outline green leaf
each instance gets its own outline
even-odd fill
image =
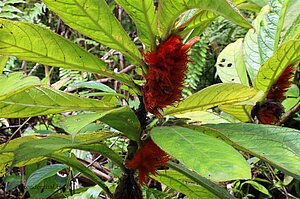
[[[7,62],[9,58],[9,56],[6,56],[0,55],[0,76],[2,74]]]
[[[287,6],[287,1],[285,0],[286,3],[283,4],[282,1],[278,0],[270,0],[267,6],[269,10],[268,14],[264,15],[264,19],[260,24],[260,29],[258,35],[258,43],[260,54],[261,59],[263,64],[269,57],[271,57],[276,50],[278,46],[279,41],[284,19],[285,13]]]
[[[189,181],[192,180],[205,188],[215,195],[220,197],[223,199],[230,199],[235,198],[229,194],[225,189],[217,185],[211,181],[201,176],[197,173],[193,171],[189,170],[181,165],[182,164],[176,164],[172,162],[169,162],[168,165],[169,167],[182,174],[189,178],[191,180],[187,180]]]
[[[116,2],[124,8],[127,13],[128,13],[135,23],[138,32],[139,38],[147,47],[151,47],[151,49],[155,49],[156,41],[155,37],[157,34],[157,26],[155,12],[155,8],[152,0],[116,0]]]
[[[28,23],[16,22],[0,19],[0,54],[5,55],[13,55],[21,59],[36,62],[47,65],[56,66],[64,68],[68,68],[74,70],[87,71],[101,74],[105,76],[110,77],[126,84],[131,87],[135,88],[135,85],[129,76],[124,74],[116,74],[106,69],[106,63],[89,53],[75,44],[40,26]]]
[[[107,104],[102,101],[79,97],[59,91],[47,88],[41,87],[34,87],[25,90],[9,97],[4,99],[0,100],[0,117],[11,118],[15,118],[28,117],[42,115],[57,113],[76,111],[82,110],[91,111],[105,111],[113,109],[113,104]]]
[[[263,64],[260,69],[256,77],[254,82],[254,86],[257,90],[261,90],[265,92],[265,96],[266,95],[270,88],[289,64],[296,62],[300,60],[300,40],[291,40],[287,42],[286,42],[280,46],[280,47],[273,56],[268,59],[268,61]]]
[[[192,11],[187,12],[186,16],[190,12],[194,13],[193,14],[193,16],[192,16],[186,20],[176,28],[180,30],[183,29],[180,33],[180,35],[184,38],[194,30],[194,28],[197,33],[197,35],[201,35],[201,34],[205,29],[218,15],[212,12],[205,10],[199,10],[192,12],[194,10],[190,10]],[[191,36],[188,37],[191,38]]]
[[[284,30],[288,31],[285,33],[283,41],[287,41],[293,38],[295,38],[295,36],[299,34],[300,30],[300,13],[298,12],[300,8],[300,1],[296,0],[291,0],[288,7],[286,15],[284,21],[284,25],[283,30]]]
[[[117,50],[135,60],[135,63],[141,63],[141,57],[140,53],[135,45],[117,20],[111,12],[105,0],[43,0],[47,7],[53,11],[67,24],[71,27],[83,34],[109,47]]]
[[[232,4],[225,0],[202,0],[204,1],[194,0],[183,1],[177,0],[170,1],[166,0],[159,1],[158,14],[157,12],[159,26],[161,30],[163,37],[164,38],[169,35],[174,25],[177,18],[184,12],[190,9],[197,8],[211,11],[226,18],[227,19],[239,25],[249,28],[251,26],[247,21]]]
[[[249,76],[252,82],[254,82],[254,80],[262,63],[260,52],[258,44],[258,36],[260,29],[260,25],[263,21],[264,17],[268,12],[270,7],[266,6],[264,7],[263,7],[258,15],[252,24],[254,28],[255,29],[250,29],[247,33],[244,40],[244,49],[243,47],[244,60]]]
[[[13,152],[19,147],[19,145],[25,142],[30,141],[37,138],[34,136],[24,136],[26,137],[22,137],[14,139],[4,144],[1,144],[0,147],[0,177],[2,177],[7,171],[6,172],[7,167],[11,166],[14,156]]]
[[[64,155],[56,154],[52,154],[48,156],[50,158],[63,163],[74,168],[85,175],[86,176],[96,183],[108,194],[110,198],[114,198],[112,196],[112,194],[109,189],[105,184],[104,182],[100,180],[98,176],[93,173],[92,171],[87,168],[76,159],[73,154],[70,158]]]
[[[232,104],[249,100],[250,99],[255,96],[257,92],[253,89],[248,87],[241,84],[231,83],[222,83],[220,84],[216,84],[208,87],[190,96],[177,104],[171,107],[169,107],[164,110],[165,114],[175,114],[195,111],[208,109],[218,105],[227,104]]]
[[[50,165],[47,165],[33,172],[29,177],[26,182],[26,190],[28,190],[35,187],[37,185],[44,180],[54,175],[58,172],[66,168],[67,168],[67,166],[62,164],[54,164]]]
[[[249,184],[253,186],[254,188],[262,193],[263,193],[268,196],[270,197],[268,198],[272,197],[272,196],[266,188],[262,185],[257,182],[250,180],[244,182],[240,185],[243,186],[245,184]]]
[[[216,199],[220,197],[217,197],[213,194],[203,187],[195,184],[193,184],[193,181],[182,174],[177,172],[173,170],[167,170],[165,171],[160,171],[157,176],[152,176],[150,177],[154,179],[179,192],[184,194],[191,199],[200,199],[198,198],[205,199]]]
[[[100,90],[104,92],[111,93],[115,93],[117,92],[108,86],[100,82],[94,81],[89,81],[87,82],[78,82],[71,85],[70,86],[70,87],[75,88],[88,88],[98,90]]]
[[[288,30],[284,38],[284,41],[289,41],[287,40],[295,39],[300,33],[300,14]],[[299,6],[300,8],[300,5]]]
[[[60,151],[67,151],[71,149],[83,149],[92,146],[95,148],[91,149],[89,148],[90,151],[95,151],[99,152],[102,150],[102,154],[108,157],[112,156],[113,160],[117,160],[116,156],[114,152],[105,145],[103,144],[93,144],[112,136],[113,134],[106,133],[102,132],[103,133],[91,133],[79,134],[74,138],[70,135],[52,135],[45,138],[37,139],[22,143],[15,151],[15,155],[14,157],[13,164],[17,166],[23,166],[29,164],[29,160],[36,158],[45,157],[55,152]],[[122,162],[120,157],[116,163]]]
[[[250,121],[251,116],[250,115],[251,111],[253,107],[254,106],[243,106],[237,105],[231,104],[233,105],[221,105],[220,107],[222,111],[229,114],[233,116],[242,122],[246,122]]]
[[[28,77],[23,75],[22,72],[18,72],[14,73],[11,73],[7,76],[4,75],[0,76],[0,89],[1,87],[0,94],[0,100],[2,100],[30,88],[41,84],[39,79],[36,77],[32,76]]]
[[[201,122],[201,124],[212,123],[216,123],[214,124],[221,123],[228,123],[228,121],[217,114],[209,111],[195,111],[193,112],[189,112],[181,114],[178,114],[174,115],[175,117],[180,118],[188,118],[192,120],[194,122]]]
[[[186,128],[173,126],[171,127],[155,127],[151,132],[151,137],[158,146],[192,170],[209,179],[216,181],[225,181],[237,179],[247,179],[251,178],[250,171],[250,167],[241,154],[229,145],[213,137],[204,134],[205,131],[213,131],[205,128],[203,128],[196,131]],[[173,147],[175,146],[181,146],[179,147]]]
[[[107,124],[113,128],[122,132],[131,139],[137,141],[139,140],[140,130],[141,132],[140,124],[138,119],[134,113],[130,108],[125,106],[120,108],[107,111],[99,113],[87,113],[71,116],[65,117],[58,121],[58,125],[66,131],[70,133],[76,133],[80,131],[84,127],[94,121],[99,120]]]
[[[269,163],[280,170],[298,179],[300,179],[300,131],[293,129],[280,127],[276,126],[253,124],[219,124],[215,125],[211,124],[204,125],[217,130],[216,136],[221,138],[239,150],[244,151],[253,155]]]
[[[243,58],[243,39],[238,39],[237,41],[226,46],[223,50],[218,57],[216,65],[217,71],[217,73],[222,81],[222,82],[227,83],[240,83],[247,86],[249,85],[246,69],[245,64]]]

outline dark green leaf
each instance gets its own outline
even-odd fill
[[[104,182],[100,180],[98,176],[93,173],[92,171],[87,168],[77,160],[75,156],[68,157],[64,155],[56,154],[52,154],[48,156],[50,158],[63,163],[76,169],[82,173],[96,183],[108,194],[110,198],[112,198],[112,194],[109,189],[105,184]]]
[[[32,173],[29,177],[26,182],[26,189],[28,190],[35,187],[37,185],[44,180],[54,175],[58,172],[66,168],[67,168],[67,166],[62,164],[51,164],[53,165],[48,165],[41,168]]]

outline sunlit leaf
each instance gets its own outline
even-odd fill
[[[226,104],[232,104],[249,100],[250,99],[255,96],[257,92],[253,89],[248,87],[241,84],[231,83],[223,83],[219,84],[216,84],[208,87],[190,96],[177,104],[171,107],[169,107],[164,110],[165,114],[175,114],[195,111],[200,110],[204,110],[216,106]]]
[[[17,118],[34,116],[66,112],[83,110],[96,111],[105,111],[113,109],[114,105],[106,103],[102,101],[79,97],[74,95],[68,94],[63,92],[43,87],[34,87],[25,90],[16,94],[4,99],[0,99],[0,117],[11,118]]]
[[[212,112],[206,111],[195,111],[193,112],[189,112],[181,114],[176,114],[173,116],[180,118],[188,118],[192,120],[194,122],[200,122],[201,124],[212,123],[228,123],[228,121],[217,114]]]
[[[0,54],[5,55],[14,55],[20,59],[37,62],[47,65],[68,68],[74,70],[87,71],[101,74],[105,76],[110,77],[126,84],[134,88],[135,85],[129,76],[125,74],[116,74],[106,69],[106,63],[89,53],[75,44],[52,32],[40,26],[34,24],[28,23],[16,22],[0,19]]]
[[[267,125],[249,124],[219,124],[215,125],[211,124],[207,124],[208,127],[215,129],[220,132],[214,135],[221,138],[229,143],[233,146],[240,150],[251,154],[269,163],[280,170],[287,173],[295,178],[300,179],[300,131],[293,129]]]
[[[269,58],[267,62],[263,65],[261,67],[255,79],[254,86],[256,89],[261,90],[267,93],[270,88],[289,64],[296,62],[300,60],[300,40],[289,40],[291,41],[286,42],[280,46],[280,47],[273,56]]]
[[[15,73],[10,73],[10,74],[6,76],[4,75],[0,76],[0,89],[1,87],[0,94],[0,100],[2,100],[15,94],[23,91],[27,89],[41,84],[39,79],[36,77],[32,77],[34,76],[28,77],[23,75],[22,72],[19,72]]]
[[[112,13],[107,4],[105,0],[43,0],[43,2],[63,20],[67,24],[71,27],[83,34],[109,47],[117,50],[123,53],[133,59],[137,63],[141,63],[141,57],[140,53],[135,45]]]
[[[152,47],[153,50],[156,43],[155,42],[155,37],[157,34],[157,26],[155,12],[155,8],[152,0],[116,0],[116,2],[124,8],[127,13],[128,13],[135,23],[138,33],[139,39],[148,47]]]
[[[243,39],[238,39],[237,41],[226,46],[223,50],[218,57],[216,65],[217,71],[217,73],[222,81],[222,82],[227,83],[240,83],[247,86],[249,85],[248,78],[245,65],[243,58]]]
[[[9,58],[9,56],[6,56],[0,55],[0,75],[1,75]]]
[[[155,127],[151,132],[151,137],[158,146],[192,170],[209,179],[216,181],[226,181],[236,179],[250,179],[250,168],[248,164],[241,154],[229,145],[213,137],[203,134],[210,129],[205,129],[197,131],[181,127],[171,126],[169,127]]]
[[[161,0],[163,1],[159,1],[158,16],[158,23],[160,24],[160,28],[162,32],[163,38],[167,36],[170,32],[173,27],[176,21],[177,17],[184,12],[190,9],[197,8],[205,10],[209,10],[230,20],[239,25],[246,27],[251,27],[249,23],[241,16],[239,12],[229,1],[223,0],[203,0],[205,1],[193,0],[184,1],[176,0],[171,1],[165,0]]]

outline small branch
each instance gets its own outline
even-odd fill
[[[278,126],[284,124],[290,117],[292,115],[297,111],[300,109],[300,100],[293,108],[284,115],[280,121],[275,124],[278,125]]]

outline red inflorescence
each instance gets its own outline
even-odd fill
[[[165,152],[158,147],[151,139],[148,139],[142,146],[135,154],[133,159],[131,160],[126,161],[126,167],[130,169],[138,169],[139,171],[139,180],[140,184],[144,184],[147,182],[149,174],[152,173],[153,175],[157,174],[156,172],[159,167],[164,166],[165,166],[168,161],[170,160],[170,156]]]
[[[291,78],[293,77],[294,73],[294,69],[293,64],[290,64],[283,72],[279,77],[275,83],[274,83],[269,91],[265,101],[261,103],[257,103],[257,105],[253,108],[252,113],[251,113],[253,117],[256,116],[260,123],[265,124],[274,124],[278,122],[281,116],[284,111],[284,107],[281,104],[282,100],[286,99],[285,98],[284,94],[288,88],[291,84]]]
[[[150,52],[144,54],[144,59],[149,67],[148,73],[145,75],[146,83],[143,89],[144,99],[144,103],[147,111],[161,118],[162,116],[160,112],[164,107],[168,106],[181,99],[181,94],[183,86],[183,82],[187,68],[188,57],[187,52],[192,44],[199,40],[199,38],[194,38],[189,42],[185,44],[182,43],[182,38],[177,35],[172,35],[165,41],[157,46],[157,50]]]
[[[289,65],[280,76],[277,80],[276,83],[274,83],[268,93],[267,98],[269,99],[273,99],[277,101],[281,101],[286,98],[285,97],[284,94],[288,88],[291,84],[291,81],[290,81],[294,74],[294,69],[293,65]]]

